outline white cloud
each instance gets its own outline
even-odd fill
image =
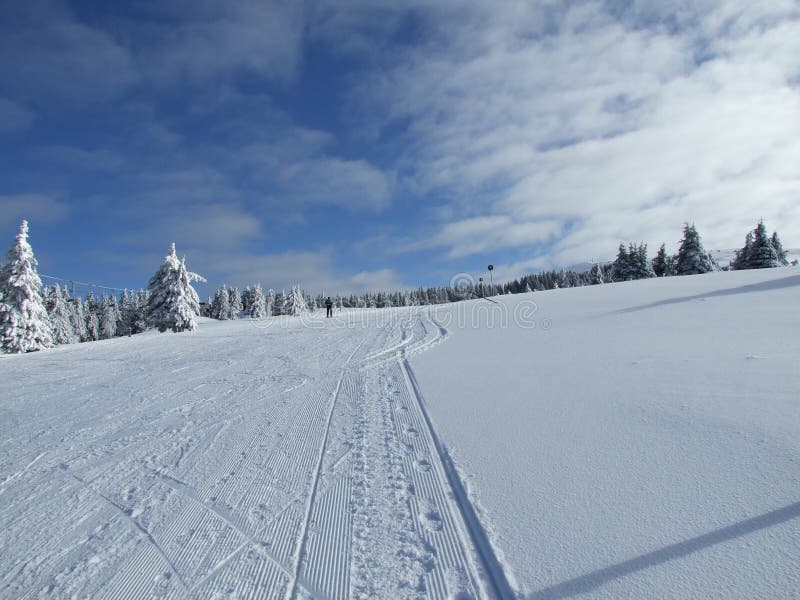
[[[205,253],[212,254],[218,252],[229,253],[235,249],[244,249],[255,240],[263,241],[267,234],[260,217],[236,202],[200,201],[196,199],[184,200],[154,201],[132,205],[121,203],[107,202],[102,212],[116,220],[121,220],[129,224],[128,232],[114,237],[115,243],[138,250],[166,247],[172,242],[183,248],[203,248]]]
[[[0,195],[0,222],[7,223],[13,221],[29,220],[33,229],[37,223],[51,223],[60,221],[68,215],[70,209],[67,204],[51,196],[38,194],[21,194],[19,195]]]
[[[407,49],[355,90],[380,124],[407,120],[406,149],[399,166],[408,189],[445,198],[450,214],[430,241],[415,244],[419,247],[443,246],[451,258],[490,248],[523,246],[528,236],[533,245],[542,239],[528,224],[545,220],[568,224],[547,260],[571,262],[612,254],[620,239],[673,244],[684,220],[697,222],[709,246],[732,246],[761,216],[787,239],[800,239],[800,215],[796,208],[800,182],[796,167],[800,158],[800,92],[796,57],[800,55],[800,6],[795,2],[756,3],[728,0],[721,2],[673,2],[661,7],[642,1],[615,15],[601,2],[444,5],[428,14],[438,32],[419,47]]]
[[[407,251],[443,247],[447,248],[449,258],[459,258],[488,251],[521,246],[529,246],[552,239],[562,228],[562,222],[542,219],[537,221],[514,222],[510,217],[503,215],[470,218],[445,224],[437,234],[430,238],[406,245],[402,250]]]
[[[348,291],[358,292],[369,291],[395,291],[404,289],[410,287],[401,282],[397,273],[392,269],[384,268],[371,271],[362,271],[351,276],[345,281],[349,282],[345,286]]]
[[[365,159],[349,160],[325,154],[325,148],[333,143],[334,137],[324,132],[295,127],[291,127],[282,131],[276,142],[255,144],[244,148],[236,154],[236,160],[249,167],[251,176],[256,183],[275,184],[277,188],[271,199],[279,205],[289,205],[299,210],[311,205],[329,205],[355,211],[360,210],[379,211],[384,209],[391,203],[392,187],[392,178]]]
[[[110,99],[137,82],[138,74],[129,51],[107,33],[78,22],[60,4],[45,2],[16,7],[18,19],[9,19],[10,27],[0,27],[0,74],[5,89],[13,92],[15,96],[27,99],[38,105],[67,102],[78,103],[92,103]]]
[[[318,157],[302,161],[286,164],[279,174],[279,179],[282,183],[287,197],[292,204],[308,205],[315,204],[329,204],[352,210],[364,209],[378,211],[387,207],[390,201],[390,182],[383,172],[364,160],[346,160],[329,157]]]
[[[217,79],[228,80],[234,73],[251,72],[275,80],[285,80],[293,77],[300,62],[303,30],[303,12],[301,3],[273,1],[255,2],[244,0],[233,0],[226,2],[191,2],[179,0],[154,4],[151,10],[155,19],[169,18],[167,22],[178,20],[178,25],[163,26],[157,34],[155,43],[141,50],[147,75],[161,86],[171,87]]]
[[[264,288],[288,289],[293,285],[299,285],[309,293],[341,294],[362,292],[372,290],[393,290],[405,288],[394,271],[388,268],[351,274],[339,268],[335,261],[335,254],[327,249],[316,251],[289,251],[281,253],[264,254],[241,252],[208,252],[202,248],[188,248],[187,253],[191,260],[192,268],[207,276],[212,283],[243,286],[260,282]]]

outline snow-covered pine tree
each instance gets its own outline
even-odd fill
[[[116,296],[108,296],[104,295],[102,301],[100,317],[100,335],[101,339],[109,339],[115,337],[117,333],[117,327],[119,312],[117,309]]]
[[[615,282],[631,280],[631,269],[629,252],[621,242],[618,249],[618,254],[612,266],[612,277]]]
[[[229,288],[229,306],[230,310],[229,317],[231,319],[238,319],[240,314],[243,309],[241,297],[239,290],[235,287],[231,287],[233,288]]]
[[[684,226],[684,235],[681,241],[677,257],[675,268],[677,275],[683,275],[700,274],[710,272],[714,270],[713,264],[703,246],[700,236],[693,223],[691,226],[687,222]]]
[[[127,289],[123,291],[119,306],[119,310],[121,317],[117,325],[117,330],[120,335],[128,335],[129,333],[133,333],[133,319],[135,318],[136,308],[135,295],[131,289],[130,293]]]
[[[291,289],[290,293],[287,297],[282,308],[282,313],[291,316],[300,316],[308,312],[308,308],[303,294],[299,287],[295,285]]]
[[[86,300],[84,304],[84,313],[86,321],[87,337],[87,341],[95,341],[100,339],[100,325],[99,314],[100,308],[98,303],[95,299],[93,293],[89,292],[86,297]]]
[[[88,332],[86,326],[86,321],[84,312],[83,303],[80,297],[70,298],[68,304],[70,312],[70,317],[73,329],[79,342],[83,342],[88,341]]]
[[[210,317],[219,320],[228,320],[230,317],[230,295],[225,285],[217,289],[211,307]]]
[[[652,267],[654,274],[658,277],[662,277],[670,275],[671,268],[670,264],[672,259],[667,254],[665,245],[663,242],[652,262]]]
[[[788,252],[783,248],[782,243],[777,233],[778,232],[773,232],[771,239],[772,245],[775,250],[778,260],[779,264],[782,266],[788,266],[789,262],[787,258]]]
[[[253,286],[247,285],[243,290],[241,294],[241,298],[242,310],[250,315],[250,311],[252,302]]]
[[[45,294],[51,326],[53,341],[56,344],[71,344],[79,341],[78,335],[76,334],[68,297],[65,289],[60,288],[59,284],[56,284],[48,289]]]
[[[259,283],[255,287],[250,289],[250,310],[249,310],[251,318],[256,319],[264,319],[267,315],[266,301],[261,287]]]
[[[148,285],[149,297],[147,310],[148,322],[162,332],[171,329],[175,332],[190,331],[194,330],[197,325],[196,319],[200,314],[199,297],[191,285],[192,281],[206,281],[201,276],[190,272],[186,269],[185,260],[179,260],[173,243],[161,266],[153,276]]]
[[[147,309],[149,297],[147,290],[140,290],[136,296],[134,314],[131,325],[133,334],[140,333],[147,329]]]
[[[601,265],[598,263],[594,263],[590,272],[589,280],[591,285],[605,284],[605,281]],[[526,291],[530,291],[530,284],[526,282]]]
[[[271,316],[275,314],[276,294],[274,290],[270,288],[267,293],[265,299],[266,315]]]
[[[759,221],[755,230],[752,248],[749,263],[747,268],[753,269],[772,268],[776,267],[780,265],[777,253],[768,234],[763,221]]]
[[[754,241],[753,231],[749,231],[746,236],[744,247],[736,251],[735,257],[730,266],[734,270],[743,270],[751,268],[750,265]]]
[[[630,244],[629,251],[632,279],[642,279],[655,277],[656,275],[650,262],[647,257],[647,244],[641,243],[637,246]]]
[[[284,310],[287,297],[285,290],[283,290],[276,294],[273,304],[273,314],[277,316],[285,314]]]
[[[38,264],[28,240],[28,221],[22,221],[16,241],[7,254],[7,263],[0,272],[0,348],[7,353],[19,353],[42,350],[53,346],[50,320],[42,300],[41,291],[42,284],[36,270]]]

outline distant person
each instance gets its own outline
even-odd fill
[[[332,310],[333,306],[333,302],[331,298],[332,297],[327,297],[325,301],[326,311],[326,318],[332,318],[333,314]]]

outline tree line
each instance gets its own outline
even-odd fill
[[[67,288],[56,285],[43,287],[36,269],[38,264],[28,240],[28,222],[23,220],[15,242],[7,254],[7,263],[0,268],[0,346],[3,352],[18,353],[45,349],[57,344],[84,342],[140,333],[150,328],[178,332],[195,330],[200,315],[222,320],[244,317],[259,319],[282,315],[299,316],[324,307],[326,298],[321,294],[312,297],[297,286],[292,286],[289,292],[269,290],[265,293],[260,284],[246,286],[241,294],[237,287],[222,286],[203,304],[191,284],[205,279],[186,268],[185,258],[179,260],[174,243],[145,290],[123,292],[120,297],[107,295],[97,298],[90,292],[85,298],[71,297]],[[382,308],[443,304],[467,299],[652,278],[707,273],[721,268],[704,248],[696,226],[686,223],[677,254],[669,256],[663,243],[653,260],[649,259],[646,244],[620,244],[615,261],[608,263],[594,263],[588,271],[554,270],[527,275],[501,284],[469,283],[465,285],[432,287],[390,292],[375,292],[332,296],[336,308]],[[769,235],[762,220],[747,234],[743,248],[737,250],[731,264],[725,268],[735,270],[770,268],[788,265],[787,255],[777,233]]]

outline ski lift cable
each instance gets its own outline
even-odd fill
[[[129,291],[136,288],[120,288],[93,283],[80,281],[71,279],[67,279],[60,277],[51,276],[39,273],[39,277],[53,280],[60,281],[67,283],[71,283],[75,285],[79,285],[103,289],[123,292],[125,291]]]

